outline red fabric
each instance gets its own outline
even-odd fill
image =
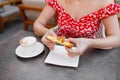
[[[101,22],[102,19],[108,17],[108,16],[116,14],[120,12],[120,6],[117,4],[110,4],[107,6],[95,12],[89,14],[83,17],[82,17],[78,20],[76,20],[70,16],[70,14],[66,12],[62,6],[56,1],[58,0],[46,0],[46,3],[52,7],[58,14],[58,26],[57,35],[59,36],[63,36],[75,38],[79,37],[94,38],[95,38],[95,34],[99,31]]]

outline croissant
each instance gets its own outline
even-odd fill
[[[71,42],[65,41],[65,37],[63,36],[58,37],[52,36],[47,36],[47,39],[54,42],[65,46],[71,48],[73,47],[73,44]]]

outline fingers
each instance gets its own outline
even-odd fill
[[[47,45],[47,46],[50,50],[51,51],[54,49],[54,45]]]
[[[46,37],[50,35],[55,35],[51,30],[49,31],[43,36],[41,40],[43,43],[44,44],[51,50],[55,49],[54,48],[55,43],[47,39]]]
[[[41,41],[51,50],[55,49],[54,48],[55,43],[45,38],[44,37]]]
[[[81,54],[79,50],[77,48],[75,49],[72,48],[72,49],[65,47],[65,48],[67,51],[68,52],[68,56],[73,57],[77,56]]]
[[[66,40],[66,41],[73,42],[75,42],[75,39],[73,38],[69,38],[67,39]]]
[[[43,44],[48,45],[46,44],[51,43],[51,41],[45,38],[47,37],[43,36],[41,40],[43,43]]]
[[[72,38],[69,38],[64,41],[67,41],[73,44],[73,46],[77,46],[77,42],[76,39]]]
[[[79,56],[76,54],[72,53],[68,53],[68,56],[72,57]]]

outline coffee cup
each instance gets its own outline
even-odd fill
[[[20,38],[20,44],[23,50],[26,51],[33,51],[36,45],[37,41],[37,39],[33,36],[29,36],[25,37],[24,36],[21,40]]]

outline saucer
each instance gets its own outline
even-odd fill
[[[42,43],[38,42],[37,42],[34,48],[34,50],[27,50],[27,51],[24,49],[23,48],[20,44],[18,47],[17,47],[15,52],[17,56],[24,58],[29,58],[34,57],[42,53],[44,49],[44,47]]]

